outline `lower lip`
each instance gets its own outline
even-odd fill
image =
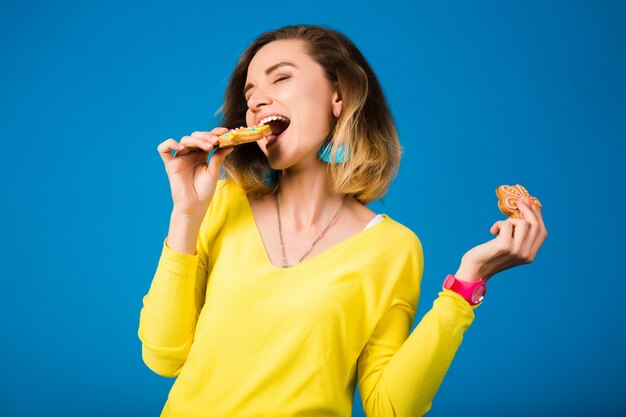
[[[268,147],[272,145],[277,141],[284,135],[287,130],[287,129],[278,136],[273,136],[275,135],[269,136],[274,138],[273,139],[269,139],[266,144],[267,148]]]

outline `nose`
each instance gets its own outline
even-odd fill
[[[261,88],[257,88],[252,94],[249,98],[247,104],[249,109],[253,111],[258,111],[262,106],[271,104],[272,100]]]

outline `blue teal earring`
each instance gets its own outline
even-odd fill
[[[320,149],[317,154],[320,159],[328,163],[331,163],[331,154],[333,143],[327,141]],[[345,150],[347,149],[344,144],[340,144],[337,148],[334,159],[334,163],[339,163],[346,162],[349,158],[349,152]]]
[[[264,184],[271,185],[277,182],[279,174],[279,171],[277,170],[270,169],[264,176],[263,180]]]

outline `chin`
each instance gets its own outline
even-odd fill
[[[292,165],[285,161],[279,159],[269,158],[268,156],[268,162],[271,168],[274,170],[282,171],[290,167]]]

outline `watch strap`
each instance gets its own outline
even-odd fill
[[[450,290],[455,292],[462,296],[471,306],[476,306],[481,303],[486,293],[486,283],[483,279],[472,282],[457,279],[452,274],[448,274],[445,279],[442,288]]]

